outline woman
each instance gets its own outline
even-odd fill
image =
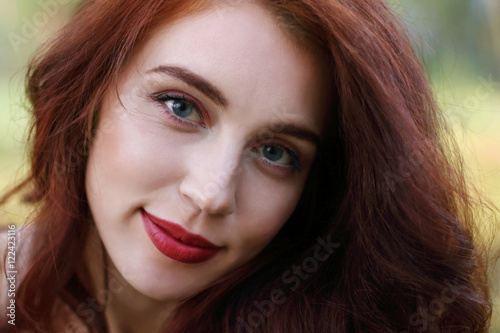
[[[400,24],[382,0],[277,1],[95,0],[86,2],[57,38],[30,66],[27,85],[33,116],[30,177],[2,201],[25,188],[30,189],[26,198],[37,209],[32,222],[22,233],[16,301],[15,327],[4,322],[4,331],[57,332],[486,332],[491,311],[483,261],[473,231],[472,205],[462,173],[448,160],[449,150],[442,142],[443,123],[420,65]]]

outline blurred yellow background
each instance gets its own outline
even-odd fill
[[[482,193],[500,207],[500,0],[495,0],[387,0],[403,20],[414,38],[415,47],[427,69],[439,102],[455,133],[464,155],[468,170],[475,184]],[[35,53],[37,47],[51,36],[66,22],[76,6],[76,0],[1,0],[0,25],[0,189],[1,193],[21,179],[25,165],[25,146],[28,120],[23,93],[24,76],[27,62]],[[28,214],[18,205],[12,203],[0,210],[0,223],[20,223]],[[496,307],[491,332],[500,333],[500,283],[495,283],[494,288]],[[500,279],[500,269],[498,264],[490,274],[495,282]],[[500,247],[500,241],[497,236],[496,250]]]

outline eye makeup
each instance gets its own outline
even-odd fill
[[[185,93],[173,90],[168,90],[153,94],[150,97],[161,110],[162,113],[167,115],[168,120],[178,126],[195,130],[197,128],[205,128],[209,127],[207,120],[209,118],[208,113],[199,101],[195,98]],[[262,164],[273,172],[279,175],[284,176],[290,175],[294,171],[302,172],[301,162],[298,154],[293,146],[284,140],[277,138],[271,138],[264,141],[259,140],[251,150],[251,155],[256,158],[258,162]],[[265,156],[266,152],[271,154],[278,153],[279,155],[277,161],[285,159],[286,163],[281,163],[277,162],[271,158]],[[194,115],[199,120],[187,119]],[[192,112],[186,112],[187,108],[192,108]],[[185,117],[181,114],[183,113],[188,115]]]
[[[300,172],[302,171],[301,162],[299,155],[293,147],[289,144],[282,140],[278,138],[275,138],[264,141],[259,141],[256,146],[252,150],[252,154],[262,163],[273,170],[284,176],[290,174],[293,170]],[[282,163],[277,163],[265,157],[262,153],[258,152],[263,147],[273,147],[281,150],[288,155],[290,162],[286,164]]]
[[[206,110],[201,105],[201,103],[194,98],[184,93],[176,91],[166,91],[154,94],[150,97],[157,105],[161,107],[163,113],[167,115],[168,119],[172,121],[177,125],[181,126],[200,127],[207,128],[208,116]],[[174,102],[179,107],[182,105],[186,106],[186,105],[190,106],[199,118],[199,121],[189,120],[175,113],[171,106],[168,105],[169,102]]]

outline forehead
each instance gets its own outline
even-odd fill
[[[236,6],[211,7],[201,12],[187,16],[159,27],[143,46],[137,50],[132,62],[138,72],[144,73],[160,65],[176,66],[188,69],[206,79],[224,93],[232,107],[240,109],[255,107],[262,108],[262,104],[267,104],[268,111],[292,113],[293,110],[324,110],[329,103],[328,83],[321,64],[315,55],[300,48],[282,30],[271,15],[265,9],[255,4],[243,3]],[[322,126],[325,114],[318,111],[307,115],[312,126]]]

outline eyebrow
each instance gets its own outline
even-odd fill
[[[227,108],[229,104],[227,100],[219,90],[206,80],[202,77],[184,68],[173,66],[169,66],[161,65],[148,71],[148,73],[158,73],[167,75],[172,76],[182,81],[198,90],[209,98],[217,104],[222,107]]]
[[[269,129],[276,134],[280,133],[296,137],[304,140],[309,141],[315,144],[319,144],[320,140],[321,140],[319,135],[312,131],[307,128],[298,125],[290,124],[286,124],[276,124]]]
[[[147,73],[159,73],[165,75],[172,76],[182,81],[198,90],[208,97],[221,107],[227,108],[229,104],[227,100],[220,91],[200,75],[196,74],[185,68],[174,66],[161,65],[148,71]],[[317,144],[320,142],[320,136],[309,129],[299,125],[282,123],[279,123],[269,128],[273,133],[277,134],[279,133],[296,137]]]

